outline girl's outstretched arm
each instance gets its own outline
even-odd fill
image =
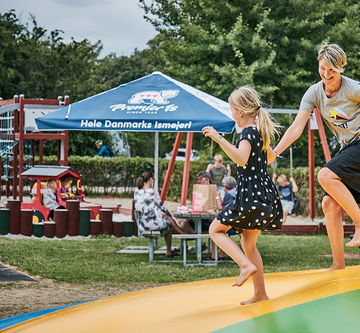
[[[202,129],[203,133],[205,137],[210,137],[214,141],[220,145],[223,150],[228,156],[232,160],[237,164],[241,166],[245,165],[249,158],[251,150],[251,144],[246,140],[242,140],[240,143],[238,148],[230,143],[217,132],[213,127],[207,126]]]
[[[291,125],[286,131],[282,138],[274,150],[280,155],[283,151],[287,148],[296,140],[300,137],[304,129],[309,118],[311,113],[306,111],[300,110],[299,110],[297,115],[294,121]],[[270,163],[272,162],[271,160]]]

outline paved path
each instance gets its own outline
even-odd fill
[[[0,264],[0,282],[11,281],[31,281],[35,282],[37,281],[28,276],[21,273],[15,271],[5,266]]]

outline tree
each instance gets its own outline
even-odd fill
[[[0,15],[0,96],[6,99],[12,98],[14,94],[23,94],[28,98],[55,98],[60,95],[69,95],[72,103],[105,90],[104,86],[94,80],[93,73],[98,63],[98,57],[102,47],[100,41],[92,45],[86,38],[80,42],[73,40],[67,44],[63,43],[60,30],[51,31],[49,35],[45,29],[38,27],[34,16],[31,16],[32,29],[27,26],[19,24],[14,11]],[[97,151],[94,143],[98,138],[111,145],[111,138],[108,133],[99,133],[79,131],[70,131],[69,138],[69,155],[94,155]],[[56,154],[57,148],[56,141],[47,141],[44,147],[44,153],[48,155]]]
[[[268,105],[278,108],[298,108],[302,96],[308,87],[319,80],[317,69],[317,51],[320,45],[325,42],[339,43],[346,50],[349,60],[350,76],[359,80],[359,66],[358,62],[360,41],[359,26],[360,12],[358,3],[351,0],[329,1],[324,2],[296,0],[257,1],[253,0],[184,0],[153,0],[149,6],[143,0],[139,0],[147,18],[156,28],[159,34],[154,41],[158,46],[165,65],[163,71],[177,79],[225,100],[233,89],[237,86],[249,84],[259,91]],[[304,135],[294,145],[294,151],[303,152],[307,139]],[[322,156],[320,141],[316,135],[316,156]],[[283,121],[284,129],[288,127],[288,120]],[[329,142],[333,136],[327,131]],[[302,164],[307,163],[302,155]]]

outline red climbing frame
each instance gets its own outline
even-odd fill
[[[43,144],[44,140],[58,140],[57,165],[68,166],[68,131],[54,133],[45,133],[41,132],[37,133],[32,132],[27,134],[24,130],[24,110],[28,105],[49,106],[57,106],[61,107],[69,105],[69,97],[65,95],[65,100],[60,96],[56,99],[25,99],[23,94],[19,98],[16,94],[12,100],[0,100],[0,108],[6,106],[9,111],[13,105],[14,115],[14,140],[19,140],[19,148],[15,145],[13,152],[13,176],[13,199],[17,199],[17,185],[19,185],[19,200],[22,201],[23,195],[23,178],[21,174],[24,170],[24,140],[31,140],[32,153],[34,157],[35,140],[40,140],[39,147],[39,164],[43,165]],[[17,179],[16,175],[18,174],[17,166],[19,166],[19,184],[17,184]],[[19,153],[19,161],[16,159]],[[61,151],[61,146],[63,146],[63,151]]]

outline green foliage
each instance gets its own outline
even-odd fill
[[[0,96],[6,99],[12,98],[14,94],[23,94],[28,98],[56,98],[60,95],[71,95],[71,102],[79,100],[101,91],[101,87],[97,86],[92,79],[92,73],[96,65],[96,62],[102,47],[100,43],[92,44],[86,39],[80,42],[73,40],[68,44],[63,43],[60,30],[51,31],[48,35],[46,29],[38,27],[34,16],[31,16],[33,28],[19,24],[14,11],[0,15],[0,32],[1,58],[5,60],[0,62],[1,73],[0,80]]]
[[[21,24],[13,11],[0,15],[0,96],[5,99],[12,98],[14,94],[24,94],[28,98],[55,98],[59,95],[69,95],[72,103],[159,70],[185,83],[225,100],[234,87],[245,84],[251,84],[260,92],[265,103],[276,108],[298,108],[302,95],[310,85],[319,80],[316,57],[318,47],[324,42],[338,43],[345,49],[348,59],[345,75],[359,80],[360,32],[359,22],[360,16],[359,4],[350,0],[342,0],[335,2],[265,0],[261,4],[257,1],[193,0],[180,1],[168,0],[139,0],[148,20],[152,22],[159,33],[148,45],[148,49],[141,51],[135,50],[130,57],[111,55],[99,60],[101,41],[93,44],[86,40],[63,43],[60,29],[49,32],[38,26],[33,15],[28,25]],[[93,156],[97,151],[93,144],[96,139],[108,140],[108,134],[88,132],[71,131],[69,145],[70,155]],[[153,134],[130,132],[128,136],[132,156],[153,157]],[[303,167],[307,166],[307,137],[303,134],[293,145],[294,165]],[[195,132],[192,149],[198,149],[205,160],[209,158],[211,141]],[[170,133],[160,133],[160,157],[171,150],[176,135]],[[319,136],[315,131],[315,164],[321,165],[325,163]],[[331,153],[337,150],[339,145],[326,127],[326,134]],[[48,141],[45,145],[45,154],[51,155],[56,153],[57,142]],[[290,123],[287,115],[276,115],[285,130]],[[285,159],[279,161],[278,167],[289,167],[288,150],[284,152]],[[213,155],[222,151],[215,144]],[[185,135],[181,146],[185,147]]]
[[[79,156],[69,156],[69,166],[75,171],[81,174],[81,181],[83,186],[83,190],[86,195],[99,195],[132,196],[135,188],[137,188],[137,178],[146,170],[154,171],[154,158],[136,158],[117,157],[110,158],[98,157],[94,158]],[[297,213],[298,215],[309,216],[309,175],[307,167],[299,167],[293,169],[293,176],[299,188],[298,196],[301,202],[301,206]],[[180,201],[183,185],[183,175],[184,161],[176,161],[170,182],[169,188],[166,196],[168,200]],[[188,199],[192,201],[192,185],[196,183],[196,174],[201,170],[205,170],[208,164],[208,160],[202,159],[203,160],[193,161],[190,164]],[[321,205],[323,195],[323,191],[315,176],[315,192],[316,216],[323,216]],[[158,181],[160,194],[164,181],[169,162],[169,160],[163,159],[159,159],[159,179]],[[44,165],[56,165],[56,156],[48,156],[44,158]],[[290,168],[277,168],[276,172],[278,175],[283,174],[290,178]],[[231,174],[236,176],[236,166],[231,162]],[[271,176],[273,170],[269,167],[268,170]],[[315,170],[316,175],[320,169],[318,166]],[[76,192],[75,186],[71,192]]]
[[[303,94],[309,86],[320,80],[317,70],[317,50],[323,42],[339,43],[346,51],[348,58],[348,64],[345,74],[355,79],[360,79],[359,63],[360,47],[359,21],[360,17],[359,4],[349,0],[343,0],[335,2],[301,1],[281,1],[229,0],[209,0],[205,2],[201,0],[184,1],[162,0],[152,0],[150,5],[146,0],[140,0],[141,6],[145,11],[147,19],[155,26],[159,34],[153,41],[158,45],[164,64],[163,72],[179,80],[220,98],[226,100],[230,92],[237,86],[250,84],[260,92],[265,103],[276,108],[298,108]],[[307,149],[307,138],[305,134],[294,143],[294,166],[307,166],[307,160],[304,153]],[[315,143],[315,156],[317,165],[324,164],[324,159],[320,141],[316,132]],[[333,135],[326,129],[327,138],[332,152],[338,148],[333,142]],[[278,116],[279,120],[286,130],[289,125],[289,118]],[[285,166],[281,160],[280,165]]]
[[[94,70],[93,79],[99,84],[104,86],[105,90],[110,89],[139,78],[143,76],[148,75],[157,70],[161,71],[162,63],[156,56],[158,49],[150,40],[148,43],[149,48],[143,51],[139,51],[135,49],[134,53],[128,57],[124,56],[118,57],[114,54],[110,54],[103,59],[99,60],[98,65]]]

